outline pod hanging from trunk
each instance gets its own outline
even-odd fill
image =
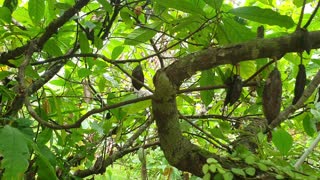
[[[263,97],[262,101],[263,107],[263,111],[265,116],[268,121],[268,125],[269,124],[278,116],[280,112],[281,104],[282,88],[281,75],[276,66],[274,69],[269,75],[266,81],[263,92]]]
[[[233,75],[231,78],[230,76],[231,82],[229,85],[229,88],[228,88],[226,97],[224,102],[224,106],[228,105],[229,104],[231,106],[240,98],[242,90],[243,83],[241,77],[238,75]]]
[[[304,90],[306,83],[306,73],[305,66],[302,64],[299,65],[299,69],[296,79],[294,93],[294,98],[292,104],[296,104],[297,102],[301,97],[304,91]]]
[[[140,90],[142,88],[142,84],[140,84],[143,83],[144,81],[144,76],[142,68],[142,67],[140,64],[138,65],[134,68],[132,72],[132,76],[137,79],[136,81],[135,79],[132,79],[132,84],[135,89]],[[137,82],[139,81],[137,81],[138,79],[141,83]]]

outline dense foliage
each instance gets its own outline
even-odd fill
[[[77,179],[85,178],[108,179],[196,179],[200,177],[206,179],[318,179],[320,175],[320,149],[316,147],[320,136],[318,132],[320,121],[320,62],[319,57],[320,39],[320,14],[317,12],[320,2],[309,0],[257,0],[237,1],[229,0],[43,0],[0,0],[0,160],[1,179]]]

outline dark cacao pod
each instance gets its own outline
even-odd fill
[[[306,72],[305,68],[303,64],[301,64],[299,65],[299,69],[296,79],[294,93],[294,98],[292,104],[296,104],[297,102],[301,97],[304,91],[304,90],[306,83]]]
[[[143,83],[144,81],[144,76],[142,68],[140,64],[134,68],[132,72],[132,76],[138,80]],[[132,79],[132,84],[135,89],[140,90],[142,88],[142,84],[139,83],[139,82],[134,79]]]
[[[224,104],[225,106],[229,104],[231,106],[239,99],[242,91],[242,80],[240,76],[238,75],[233,75],[231,82],[231,84],[229,84],[229,86]]]
[[[281,104],[282,88],[281,75],[278,69],[276,67],[269,75],[269,76],[266,81],[263,92],[263,100],[262,98],[263,110],[264,114],[269,124],[277,117],[280,112]]]

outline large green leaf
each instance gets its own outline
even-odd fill
[[[108,13],[112,13],[112,7],[107,0],[97,0],[104,8]]]
[[[256,37],[256,34],[254,33],[244,25],[240,24],[233,19],[229,18],[230,17],[226,17],[222,19],[222,24],[221,22],[218,26],[217,33],[217,38],[220,44],[225,45],[231,43],[235,43],[242,42],[253,39]]]
[[[28,5],[28,9],[29,15],[31,19],[35,25],[38,25],[41,20],[44,16],[45,8],[45,0],[29,0]]]
[[[0,155],[1,153],[4,159],[1,162],[1,168],[5,169],[3,176],[4,179],[22,179],[25,171],[27,170],[28,166],[28,161],[30,154],[28,146],[30,139],[25,135],[17,129],[7,125],[7,126],[4,127],[0,129]]]
[[[154,36],[155,36],[157,32],[162,24],[161,22],[155,22],[157,23],[150,24],[145,27],[141,27],[137,29],[136,29],[128,35],[124,43],[128,45],[136,45],[145,42],[149,40]]]
[[[256,72],[256,68],[255,63],[254,61],[247,61],[245,62],[241,62],[240,65],[240,74],[243,79],[247,79],[248,78]]]
[[[309,114],[306,114],[304,118],[303,119],[303,124],[304,130],[306,133],[308,135],[312,137],[316,131],[316,127],[315,123]]]
[[[37,146],[34,142],[33,144],[33,149],[35,150],[35,154],[37,155],[36,163],[38,166],[38,178],[41,179],[55,180],[57,179],[54,167],[56,165],[55,160],[55,155],[51,152],[49,148],[43,145]]]
[[[79,37],[80,49],[82,53],[90,53],[90,47],[89,42],[86,35],[83,33],[79,33]]]
[[[63,54],[59,46],[58,45],[58,44],[57,40],[53,39],[49,39],[45,44],[43,49],[51,55],[55,57],[57,56],[61,56]]]
[[[156,2],[165,7],[170,8],[176,9],[187,13],[198,14],[204,14],[203,8],[205,4],[204,1],[200,0],[181,0],[177,1],[167,0],[155,0]]]
[[[2,20],[7,23],[11,23],[11,14],[10,10],[6,7],[0,7],[0,13],[1,11],[0,16],[0,20]]]
[[[278,129],[278,130],[272,132],[272,141],[273,143],[280,152],[282,155],[286,155],[288,153],[292,146],[293,142],[293,140],[290,134],[286,131],[282,129]]]
[[[214,8],[214,9],[219,10],[223,2],[223,0],[204,0],[207,4]]]
[[[285,15],[281,15],[281,14],[271,9],[264,9],[259,7],[253,6],[249,6],[247,7],[241,7],[230,10],[229,12],[237,16],[253,21],[265,24],[273,25],[277,25],[281,27],[290,28],[294,26],[295,24],[291,17]]]
[[[212,70],[205,70],[207,71],[202,71],[201,76],[199,82],[201,87],[207,86],[214,85],[214,74]],[[211,102],[213,98],[214,94],[214,91],[212,90],[207,90],[205,91],[200,91],[200,93],[201,99],[206,106],[208,106]]]
[[[122,53],[124,49],[124,46],[118,46],[114,48],[113,47],[111,58],[114,60],[118,58]]]

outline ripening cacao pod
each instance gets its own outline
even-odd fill
[[[138,80],[143,83],[144,81],[144,76],[142,68],[142,67],[140,64],[134,68],[132,72],[132,76]],[[141,84],[137,81],[134,79],[132,79],[132,84],[135,89],[140,90],[142,88],[142,84]]]
[[[269,75],[269,76],[266,81],[263,92],[263,97],[262,101],[263,107],[263,111],[265,116],[268,121],[268,125],[269,124],[277,117],[280,112],[281,104],[282,88],[281,75],[278,69],[276,67]]]
[[[306,83],[306,72],[305,68],[303,64],[301,64],[299,65],[299,69],[296,79],[294,93],[294,98],[292,104],[296,104],[297,102],[301,97],[304,91],[304,90]]]
[[[229,104],[231,106],[239,99],[242,91],[242,80],[240,76],[238,75],[233,75],[231,82],[229,85],[229,86],[226,97],[224,102],[224,106],[228,105]]]

